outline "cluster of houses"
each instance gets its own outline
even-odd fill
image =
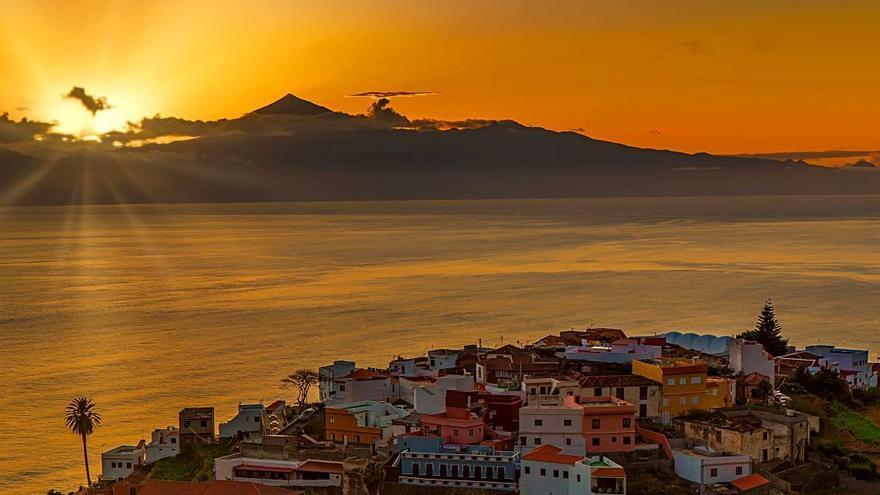
[[[216,428],[213,407],[186,408],[180,411],[178,425],[154,431],[150,442],[118,447],[102,454],[103,479],[122,480],[145,464],[177,454],[183,444],[238,439],[237,452],[215,459],[215,480],[297,489],[344,486],[346,474],[372,459],[383,458],[386,482],[427,487],[492,490],[533,495],[627,494],[627,476],[643,466],[666,467],[704,493],[785,493],[785,483],[760,466],[780,460],[794,465],[804,462],[811,435],[819,430],[819,418],[785,408],[786,397],[772,392],[801,368],[813,373],[823,368],[834,369],[855,389],[877,386],[877,374],[865,351],[816,346],[774,358],[758,343],[740,339],[674,333],[630,338],[620,329],[592,328],[546,336],[530,345],[487,348],[477,345],[429,351],[426,356],[393,358],[385,368],[360,367],[353,361],[338,361],[318,369],[319,402],[296,413],[283,402],[240,405],[236,416]]]

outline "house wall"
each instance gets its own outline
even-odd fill
[[[324,408],[325,424],[324,439],[336,443],[345,443],[357,445],[371,445],[375,442],[378,443],[382,438],[382,428],[359,426],[356,417],[344,409],[328,408]]]
[[[740,431],[708,425],[699,422],[683,421],[682,426],[682,433],[687,438],[692,438],[701,440],[712,449],[722,451],[740,452],[749,456],[759,462],[775,459],[773,433],[770,429],[760,427],[750,431]]]
[[[134,472],[143,462],[144,449],[138,449],[130,453],[116,454],[102,454],[102,464],[101,479],[106,480],[117,480],[125,478]]]
[[[650,419],[659,419],[660,415],[660,407],[662,395],[660,385],[654,386],[635,386],[619,387],[615,386],[597,387],[589,387],[579,388],[578,396],[585,397],[610,396],[624,400],[636,406],[636,416],[641,418]],[[641,399],[643,387],[645,389],[646,399]],[[598,395],[596,388],[600,388]],[[619,394],[620,390],[624,393]]]
[[[334,380],[351,372],[355,369],[355,362],[339,360],[330,365],[319,368],[319,393],[321,402],[326,402],[332,399],[335,391],[334,386]]]
[[[677,475],[691,482],[708,485],[716,483],[729,482],[751,474],[751,457],[744,455],[728,456],[722,455],[715,457],[706,457],[675,449],[673,451],[675,471]],[[739,475],[736,468],[740,468]],[[715,470],[715,477],[711,474]]]
[[[583,420],[583,433],[587,453],[612,452],[629,452],[635,450],[636,440],[636,423],[634,414],[630,412],[624,412],[609,414],[596,407],[595,411],[585,406]],[[594,419],[598,421],[599,428],[593,428]]]
[[[747,375],[751,373],[756,372],[768,377],[771,384],[774,383],[775,371],[775,362],[773,358],[767,354],[762,345],[757,342],[747,341],[743,339],[735,339],[730,342],[729,352],[730,354],[730,366],[733,371]]]
[[[586,455],[586,447],[583,432],[583,412],[580,407],[574,408],[563,406],[528,406],[520,409],[519,450],[523,455],[542,445],[553,445],[560,448],[565,454]],[[540,424],[535,423],[540,420]]]
[[[407,484],[429,486],[456,486],[480,488],[492,484],[491,488],[509,491],[517,491],[517,457],[502,452],[485,454],[416,452],[403,452],[400,456],[400,483]]]
[[[571,465],[565,464],[522,460],[520,480],[520,495],[589,495],[591,491],[591,479],[588,468],[584,464],[578,463]]]
[[[245,435],[261,431],[261,414],[264,408],[261,404],[249,405],[239,405],[238,414],[227,423],[221,423],[219,427],[219,433],[221,438],[237,438],[240,434]]]

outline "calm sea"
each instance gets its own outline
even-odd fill
[[[285,397],[278,380],[289,371],[347,357],[365,365],[384,365],[394,356],[483,340],[484,344],[533,340],[565,328],[592,325],[618,326],[635,335],[673,330],[732,334],[751,326],[766,297],[774,297],[786,334],[798,345],[823,341],[880,352],[880,197],[700,198],[134,206],[0,209],[0,494],[19,494],[72,489],[84,480],[80,442],[63,427],[64,404],[81,393],[95,398],[105,420],[90,441],[93,473],[100,472],[100,452],[122,443],[135,443],[154,428],[176,423],[177,410],[186,406],[215,405],[219,420],[231,416],[238,402]]]

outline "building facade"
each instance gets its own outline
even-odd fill
[[[145,464],[149,464],[164,458],[176,456],[180,452],[179,432],[178,428],[174,426],[169,426],[163,429],[155,429],[152,433],[150,442],[145,446]]]
[[[677,475],[684,479],[703,486],[719,483],[732,481],[752,474],[752,458],[746,454],[717,451],[705,446],[683,445],[672,449],[674,460],[674,468]]]
[[[105,452],[101,454],[102,464],[101,480],[117,481],[127,477],[144,464],[145,456],[145,450],[144,443],[142,440],[137,446],[127,445],[122,445]]]
[[[662,394],[662,387],[660,383],[640,375],[578,375],[578,388],[576,394],[581,397],[593,397],[610,396],[630,403],[637,407],[636,416],[641,419],[659,420]]]
[[[219,436],[223,439],[236,439],[248,438],[250,435],[261,432],[261,418],[265,410],[264,406],[259,403],[254,404],[238,404],[238,414],[228,422],[219,424]]]
[[[773,356],[766,352],[762,344],[740,338],[731,340],[729,347],[729,366],[734,372],[746,375],[753,373],[757,373],[769,378],[769,383],[773,384],[775,377],[775,362]]]
[[[693,409],[705,410],[732,406],[734,402],[735,380],[707,376],[707,364],[701,360],[678,358],[661,358],[647,361],[633,361],[632,366],[633,374],[639,375],[661,384],[660,418],[663,423],[668,423],[674,418]]]
[[[215,431],[214,414],[214,407],[197,407],[195,408],[184,408],[179,413],[179,438],[181,445],[191,445],[197,443],[213,443]]]
[[[519,453],[510,451],[499,451],[489,446],[445,444],[438,436],[402,435],[397,440],[398,457],[396,462],[399,470],[399,482],[402,484],[451,488],[475,488],[515,492],[519,490],[518,479]]]
[[[293,488],[308,488],[341,487],[343,475],[343,462],[316,460],[279,460],[244,457],[237,453],[214,460],[215,480],[227,480],[256,483],[266,485]]]
[[[324,426],[324,440],[345,445],[354,445],[371,446],[386,443],[391,437],[392,422],[405,416],[407,412],[403,409],[385,402],[369,401],[356,402],[324,408],[325,419]]]

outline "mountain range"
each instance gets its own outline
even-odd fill
[[[456,122],[408,119],[391,108],[387,100],[377,100],[365,115],[348,115],[290,95],[236,119],[200,121],[160,117],[146,119],[128,131],[104,134],[101,144],[50,139],[0,146],[0,201],[7,204],[132,203],[151,202],[229,202],[321,200],[544,198],[634,196],[819,194],[859,194],[880,192],[880,169],[866,166],[829,169],[799,161],[692,154],[634,147],[593,139],[574,132],[558,132],[508,121],[471,120]]]

